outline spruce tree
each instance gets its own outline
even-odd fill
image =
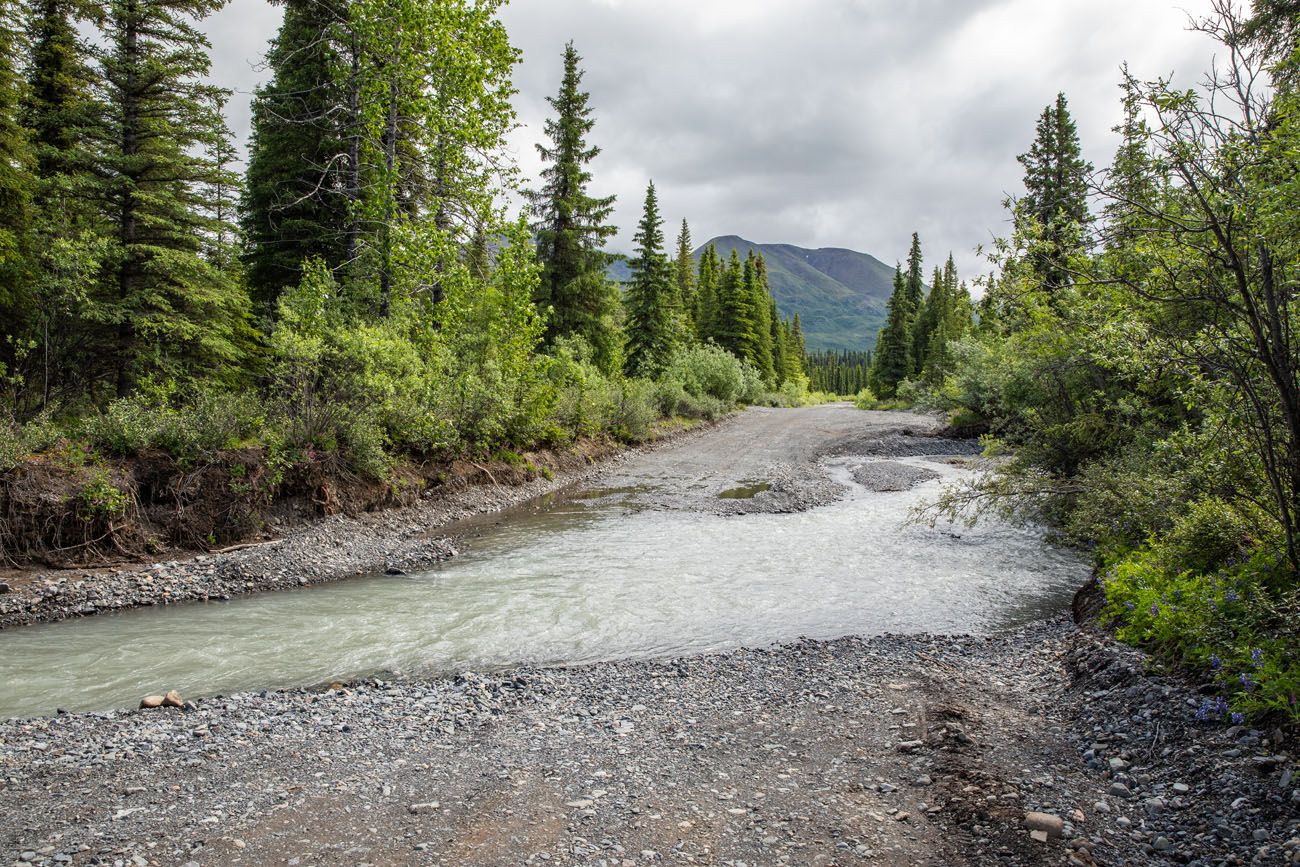
[[[750,340],[750,359],[758,370],[764,382],[771,387],[776,381],[771,330],[772,322],[770,310],[772,302],[769,287],[765,260],[751,251],[747,265],[752,274],[752,278],[748,283],[749,306],[753,322]]]
[[[648,186],[641,221],[634,239],[636,255],[628,262],[631,275],[626,291],[624,303],[627,315],[625,327],[626,336],[625,369],[629,376],[655,377],[662,373],[674,349],[675,327],[673,269],[664,251],[664,237],[655,187],[652,181]]]
[[[24,84],[17,64],[26,51],[23,24],[21,20],[22,6],[15,0],[0,0],[0,153],[3,157],[0,161],[0,313],[4,313],[3,337],[14,338],[29,303],[33,272],[31,241],[32,198],[35,191],[34,157],[27,130],[21,122],[20,109],[24,96]],[[8,339],[0,350],[0,367],[10,367],[15,361],[13,339]]]
[[[697,306],[695,269],[691,236],[688,222],[683,219],[677,240],[675,266],[675,286],[676,294],[675,305],[686,325],[691,325],[690,329],[693,333],[694,312]]]
[[[699,261],[694,319],[696,334],[701,341],[717,340],[718,298],[721,265],[715,245],[711,245],[704,250]]]
[[[334,272],[345,262],[348,221],[346,115],[340,111],[346,100],[338,71],[344,61],[339,45],[347,10],[330,0],[285,0],[283,22],[265,57],[273,77],[256,91],[252,104],[252,128],[240,222],[245,241],[243,258],[248,288],[260,315],[274,314],[276,301],[285,287],[298,285],[306,260],[318,260]]]
[[[741,360],[749,360],[753,322],[746,286],[745,269],[737,252],[734,248],[727,263],[722,269],[719,283],[716,326],[713,336],[718,344]],[[752,265],[750,278],[752,282]]]
[[[536,219],[534,226],[543,273],[537,301],[543,309],[549,306],[548,339],[566,335],[580,335],[595,347],[598,356],[611,361],[616,355],[611,349],[616,339],[613,296],[603,273],[609,258],[603,253],[603,243],[617,231],[607,223],[615,202],[614,197],[593,198],[587,190],[593,176],[586,167],[601,151],[586,142],[594,124],[588,93],[582,90],[581,58],[571,42],[565,47],[562,80],[558,95],[547,99],[557,115],[544,124],[549,145],[538,145],[539,153],[545,164],[542,189],[530,194]]]
[[[108,9],[108,48],[104,61],[108,123],[114,146],[106,157],[102,193],[116,230],[105,268],[106,298],[98,313],[115,331],[107,357],[117,395],[127,395],[142,376],[230,372],[226,366],[239,359],[246,333],[247,295],[202,255],[205,234],[213,229],[207,192],[223,170],[208,155],[219,136],[228,135],[219,108],[223,91],[202,83],[209,73],[208,43],[194,24],[221,6],[220,0],[113,0]]]
[[[1064,93],[1059,93],[1055,103],[1046,107],[1037,122],[1035,139],[1028,151],[1017,158],[1024,168],[1025,195],[1017,216],[1035,221],[1041,233],[1041,241],[1032,257],[1033,267],[1050,293],[1072,281],[1068,259],[1082,249],[1086,227],[1090,221],[1087,199],[1087,178],[1093,167],[1083,158],[1076,126],[1070,114]]]
[[[101,300],[93,290],[112,229],[96,191],[101,177],[100,157],[106,146],[103,105],[96,95],[98,79],[90,64],[91,50],[80,34],[80,25],[98,18],[98,7],[80,0],[39,0],[32,9],[32,54],[23,115],[32,137],[38,177],[33,198],[32,231],[36,272],[27,314],[34,351],[26,364],[27,410],[44,407],[57,398],[70,402],[82,396],[91,384],[84,375],[94,371],[104,336],[103,328],[91,320]]]
[[[887,321],[878,338],[871,378],[871,386],[877,397],[890,398],[895,397],[899,384],[913,372],[911,328],[913,311],[909,281],[904,276],[900,265],[896,270],[893,291],[889,300]]]
[[[922,306],[925,292],[922,252],[918,233],[913,233],[907,261],[907,267],[905,283],[906,289],[906,301],[910,308],[910,317],[915,318]]]

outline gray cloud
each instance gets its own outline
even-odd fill
[[[1069,96],[1088,157],[1099,165],[1108,161],[1116,143],[1110,129],[1118,119],[1118,67],[1126,60],[1140,76],[1176,73],[1190,84],[1208,64],[1214,47],[1185,29],[1187,14],[1208,8],[1203,0],[990,0],[516,0],[502,16],[525,57],[516,77],[521,127],[510,144],[527,178],[540,168],[533,148],[549,110],[544,99],[558,88],[562,45],[572,38],[582,54],[597,121],[592,140],[604,150],[593,166],[596,192],[618,195],[616,248],[628,249],[648,178],[656,181],[670,226],[688,217],[697,242],[719,234],[740,234],[755,241],[853,247],[891,262],[904,254],[912,230],[919,231],[931,262],[953,250],[965,274],[986,270],[973,249],[1006,229],[1001,199],[1021,187],[1016,157],[1032,139],[1034,120],[1059,89]],[[230,117],[240,141],[247,139],[247,97],[262,75],[256,64],[281,13],[261,0],[237,0],[207,23],[214,46],[214,79],[237,90]]]

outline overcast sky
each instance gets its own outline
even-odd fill
[[[1114,151],[1120,62],[1144,78],[1172,74],[1189,86],[1207,69],[1214,47],[1185,29],[1189,14],[1205,13],[1207,0],[881,0],[516,0],[503,14],[513,41],[525,54],[516,78],[521,129],[512,137],[512,149],[528,178],[540,167],[533,147],[549,109],[544,99],[558,89],[563,44],[572,38],[584,58],[585,82],[597,120],[592,139],[604,151],[593,165],[595,193],[619,196],[615,220],[622,230],[612,247],[627,251],[649,178],[658,186],[671,240],[682,217],[689,219],[696,242],[734,233],[756,242],[847,247],[871,253],[891,264],[905,254],[911,231],[919,231],[929,261],[953,251],[964,274],[985,270],[974,249],[1005,231],[1004,194],[1020,192],[1021,169],[1014,157],[1028,148],[1037,116],[1059,89],[1067,93],[1089,160],[1105,165]],[[236,91],[229,119],[239,141],[248,139],[248,95],[263,75],[258,62],[279,23],[281,11],[262,0],[235,0],[205,24],[214,45],[214,79]]]

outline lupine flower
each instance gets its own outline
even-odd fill
[[[1257,648],[1251,650],[1251,658],[1254,665],[1257,669],[1262,667],[1263,663],[1263,653],[1261,649]]]
[[[1153,617],[1159,617],[1160,611],[1158,603],[1152,603],[1151,608],[1151,613]]]
[[[1195,717],[1196,721],[1208,721],[1211,717],[1212,707],[1213,707],[1209,701],[1204,701],[1200,706],[1196,712]]]
[[[1229,590],[1225,596],[1225,601],[1229,603],[1236,603],[1239,599],[1238,594],[1233,590]]]
[[[1219,670],[1222,666],[1222,661],[1216,654],[1212,654],[1209,660],[1210,665],[1213,670]]]
[[[1234,712],[1231,716],[1231,720],[1234,725],[1240,725],[1244,723],[1245,719],[1244,713],[1238,712]]]
[[[1247,693],[1250,693],[1254,691],[1256,683],[1243,672],[1239,677],[1240,683]]]

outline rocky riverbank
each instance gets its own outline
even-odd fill
[[[372,679],[323,691],[300,690],[211,698],[176,709],[103,713],[0,723],[0,861],[29,864],[199,865],[256,864],[944,864],[1297,864],[1300,856],[1300,772],[1280,733],[1196,722],[1197,691],[1154,670],[1144,656],[1061,618],[1000,638],[913,636],[814,642],[680,659],[391,682]]]

